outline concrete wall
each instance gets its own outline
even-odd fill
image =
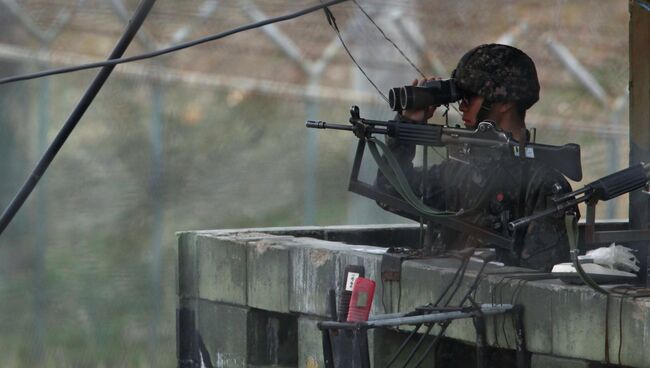
[[[417,228],[409,225],[395,227],[379,226],[316,227],[203,231],[179,233],[178,298],[179,316],[179,366],[196,366],[199,351],[217,367],[278,366],[323,367],[321,335],[315,324],[331,315],[326,302],[327,290],[337,287],[345,266],[349,264],[364,265],[368,278],[378,281],[372,314],[407,311],[435,300],[452,278],[460,262],[452,259],[407,260],[403,263],[401,281],[381,282],[379,277],[381,256],[385,249],[359,243],[402,246],[417,239]],[[650,326],[649,321],[650,299],[609,299],[585,287],[566,285],[558,280],[524,281],[506,276],[523,269],[489,266],[478,287],[475,300],[480,303],[516,303],[524,305],[527,347],[532,353],[532,367],[591,367],[606,362],[636,367],[650,367]],[[371,365],[381,367],[405,337],[397,332],[375,331],[369,337]],[[511,321],[501,316],[487,319],[487,336],[489,345],[513,349],[515,340]],[[460,320],[451,324],[446,336],[467,343],[475,343],[475,330],[470,320]],[[458,295],[473,281],[480,262],[471,263]],[[619,362],[619,343],[622,339]]]

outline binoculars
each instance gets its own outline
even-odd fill
[[[464,97],[464,93],[456,85],[453,79],[445,79],[443,80],[432,80],[427,82],[420,86],[408,86],[392,88],[389,92],[389,103],[392,110],[397,111],[401,111],[409,109],[423,109],[429,106],[434,106],[445,105],[459,100]]]

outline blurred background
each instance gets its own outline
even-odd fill
[[[27,202],[0,239],[0,365],[4,367],[126,367],[175,366],[175,309],[176,231],[224,228],[405,222],[384,212],[371,201],[346,192],[356,141],[350,133],[305,129],[306,118],[345,124],[350,104],[360,105],[362,116],[378,119],[392,118],[387,104],[353,64],[321,10],[298,19],[241,34],[148,61],[118,66]],[[549,144],[580,143],[585,183],[628,166],[628,2],[617,0],[439,0],[360,0],[331,7],[343,39],[353,56],[384,94],[392,87],[404,85],[420,75],[384,36],[373,22],[427,75],[448,77],[462,54],[480,43],[501,42],[521,48],[536,61],[542,86],[541,101],[528,113],[528,125],[537,129],[536,142]],[[106,59],[137,5],[137,0],[0,0],[0,77]],[[0,86],[0,207],[7,205],[74,108],[97,71],[91,70]],[[315,0],[277,1],[159,0],[126,55],[146,52],[317,4]],[[627,198],[599,205],[599,219],[627,219]],[[449,109],[449,124],[461,122],[456,111]],[[430,153],[430,160],[440,160],[445,150]],[[440,110],[432,122],[445,123]],[[370,165],[363,169],[369,179],[374,171]]]

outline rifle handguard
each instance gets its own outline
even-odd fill
[[[442,140],[443,126],[440,125],[428,124],[399,123],[401,124],[394,124],[388,128],[387,133],[389,136],[398,137],[401,142],[419,145],[432,146],[440,147],[445,145]]]
[[[648,172],[650,168],[650,164],[646,165],[642,163],[628,168],[609,175],[595,181],[588,185],[593,188],[595,198],[599,200],[608,200],[640,188],[644,187],[648,179]]]

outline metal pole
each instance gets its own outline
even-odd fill
[[[437,313],[393,318],[377,319],[370,321],[354,323],[345,322],[325,321],[318,324],[319,328],[340,329],[346,330],[379,328],[384,327],[393,327],[401,325],[414,325],[422,323],[445,322],[457,319],[472,318],[481,315],[487,316],[506,313],[513,309],[513,304],[482,304],[480,308]]]
[[[99,72],[55,138],[15,197],[3,213],[0,219],[0,235],[2,234],[15,215],[22,206],[48,168],[50,164],[78,123],[112,72],[115,66],[105,66]],[[113,59],[120,58],[124,53],[140,27],[143,23],[156,0],[142,0],[128,26],[109,57],[109,59]]]

